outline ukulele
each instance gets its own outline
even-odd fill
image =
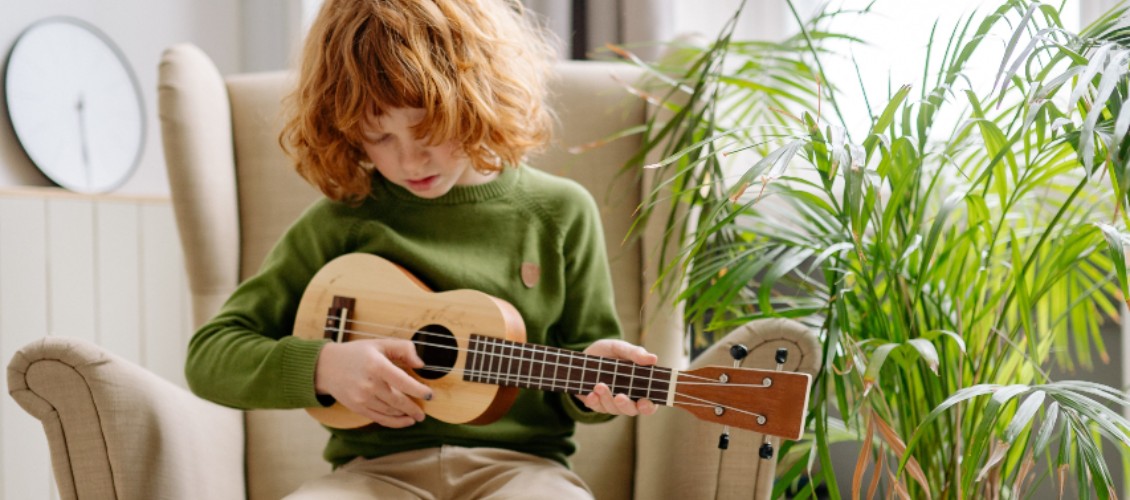
[[[640,366],[629,361],[588,355],[560,348],[525,343],[525,325],[518,311],[504,300],[473,290],[433,292],[402,267],[373,254],[351,253],[336,258],[319,270],[306,288],[297,311],[294,336],[307,339],[327,339],[336,342],[378,338],[409,339],[426,366],[406,372],[432,389],[431,401],[415,400],[427,415],[447,423],[487,424],[505,415],[521,388],[586,395],[601,381],[615,393],[624,393],[634,400],[645,398],[658,404],[686,409],[699,419],[795,440],[802,436],[811,379],[809,374],[715,366],[683,371],[656,366]],[[333,406],[306,409],[316,420],[332,428],[356,428],[373,423],[336,402]]]

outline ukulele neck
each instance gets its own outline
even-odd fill
[[[463,378],[467,381],[561,393],[588,394],[599,383],[604,383],[615,393],[624,393],[632,399],[648,399],[658,404],[670,405],[669,395],[678,371],[658,366],[642,366],[628,361],[589,355],[559,348],[509,341],[481,335],[471,335]]]

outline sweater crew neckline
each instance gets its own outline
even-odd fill
[[[520,172],[519,167],[505,167],[496,178],[487,183],[475,185],[455,185],[450,191],[439,197],[430,199],[418,197],[408,190],[387,180],[374,170],[373,175],[374,193],[386,193],[398,200],[427,205],[447,205],[482,202],[504,196],[512,190],[520,178]]]

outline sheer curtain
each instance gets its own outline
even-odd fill
[[[662,47],[655,43],[689,35],[699,35],[711,40],[735,11],[742,0],[712,0],[705,2],[698,0],[522,0],[525,5],[540,16],[542,20],[561,41],[560,57],[572,59],[601,58],[604,47],[609,43],[625,46],[645,60],[655,59],[662,51]],[[749,1],[737,30],[737,36],[746,39],[776,39],[782,37],[793,24],[786,2]],[[797,5],[805,7],[817,0],[798,0]]]
[[[598,52],[608,43],[627,45],[670,39],[674,34],[674,4],[679,0],[524,0],[525,5],[538,14],[561,41],[560,53],[562,58],[573,59],[585,59],[596,58]],[[645,58],[654,57],[658,52],[656,47],[634,49]]]

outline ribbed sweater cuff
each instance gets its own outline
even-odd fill
[[[303,339],[291,336],[280,340],[281,357],[283,368],[280,382],[283,396],[287,401],[287,406],[300,407],[316,407],[321,405],[316,396],[314,375],[318,357],[321,350],[326,341]]]

